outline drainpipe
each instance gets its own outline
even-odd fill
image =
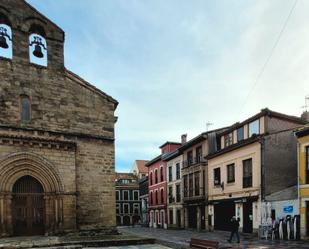
[[[265,181],[264,177],[265,173],[265,141],[264,137],[262,137],[259,142],[261,146],[261,180],[260,191],[261,189],[260,196],[260,200],[259,217],[260,215],[259,227],[262,223],[262,213],[264,210],[262,211],[262,203],[264,199],[265,191]]]
[[[298,141],[297,144],[297,192],[298,198],[297,196],[298,202],[298,211],[300,216],[300,206],[301,208],[300,199],[300,154],[299,156],[300,150],[300,145]]]
[[[261,194],[260,192],[261,201],[264,200],[265,196],[264,197],[265,193],[265,181],[264,177],[265,173],[265,160],[264,156],[266,155],[264,155],[265,147],[264,138],[261,138],[259,142],[261,145],[261,187],[260,185],[261,189]]]

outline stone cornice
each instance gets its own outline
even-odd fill
[[[22,131],[31,132],[34,134],[40,134],[44,135],[46,133],[50,135],[54,135],[59,136],[70,139],[79,138],[92,139],[104,141],[109,142],[114,142],[115,140],[114,138],[97,135],[90,135],[81,133],[71,132],[60,131],[50,130],[40,128],[30,127],[21,127],[12,125],[0,124],[0,130],[15,131]]]
[[[17,135],[13,135],[1,134],[0,132],[0,145],[6,144],[7,145],[15,145],[33,147],[37,147],[61,150],[71,151],[75,151],[76,149],[76,143],[72,142],[59,140],[55,139],[49,139],[37,137],[25,136]]]

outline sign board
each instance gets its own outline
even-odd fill
[[[284,206],[283,208],[283,212],[286,213],[293,213],[293,206],[291,205],[287,206]]]

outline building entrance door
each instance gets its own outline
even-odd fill
[[[31,235],[44,235],[44,229],[44,191],[42,185],[34,178],[30,176],[24,176],[17,180],[13,187],[12,211],[13,219],[13,231],[15,236],[19,236],[24,235],[28,236]]]
[[[177,227],[180,228],[181,228],[181,210],[177,209]]]
[[[224,202],[221,202],[214,205],[214,229],[217,230],[230,231],[231,229],[231,219],[234,215],[235,217],[235,203],[232,201],[228,201]]]
[[[189,228],[191,228],[196,229],[197,227],[197,207],[195,206],[189,206],[188,209],[188,224]]]
[[[253,218],[252,205],[252,201],[248,201],[243,203],[243,232],[246,233],[252,233],[253,229]]]

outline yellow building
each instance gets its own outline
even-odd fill
[[[300,223],[301,229],[301,236],[309,236],[309,125],[307,125],[296,131],[296,135],[298,139],[298,158],[299,180],[299,191],[300,205],[301,225]]]

